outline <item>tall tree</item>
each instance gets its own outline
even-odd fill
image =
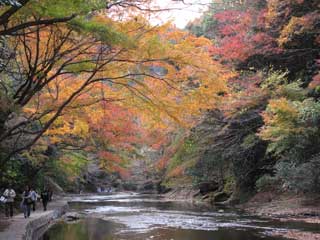
[[[104,12],[91,11],[89,16],[75,15],[69,22],[31,24],[22,28],[14,24],[25,19],[30,19],[34,22],[43,16],[60,17],[70,12],[88,13],[87,9],[91,1],[83,5],[74,5],[77,1],[65,7],[65,12],[58,11],[62,6],[61,2],[49,3],[44,8],[37,5],[39,2],[30,1],[9,18],[10,25],[4,26],[3,31],[15,29],[6,46],[14,55],[3,67],[2,75],[1,96],[8,104],[2,110],[1,131],[2,167],[13,156],[31,148],[54,124],[62,115],[72,114],[72,110],[90,106],[102,102],[121,101],[134,108],[154,112],[160,112],[159,119],[166,115],[178,122],[189,115],[181,109],[189,109],[189,114],[200,114],[202,108],[212,105],[218,97],[218,93],[225,90],[223,71],[220,65],[204,65],[208,62],[212,62],[209,55],[204,51],[210,42],[202,38],[198,39],[183,32],[170,29],[169,25],[156,27],[150,25],[143,17],[129,16],[119,22],[116,17],[117,11],[112,11],[112,17],[107,17]],[[117,1],[111,7],[127,7],[140,9],[143,5],[135,5],[131,2]],[[198,98],[201,107],[193,103]],[[65,131],[74,131],[65,127]],[[145,1],[136,1],[141,4]]]

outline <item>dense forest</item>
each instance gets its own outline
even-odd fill
[[[137,190],[135,183],[142,182],[143,188],[165,192],[182,186],[200,190],[202,194],[215,190],[217,200],[233,203],[246,200],[256,192],[272,190],[306,194],[320,192],[320,26],[320,3],[316,0],[214,0],[200,18],[190,22],[183,31],[170,23],[155,25],[149,22],[150,15],[163,11],[150,0],[55,0],[0,0],[0,188],[12,182],[17,189],[28,183],[40,187],[49,182],[59,184],[64,190],[74,192],[80,189],[96,190],[87,173],[89,168],[95,168],[101,183],[129,190]]]
[[[212,44],[208,50],[213,59],[221,64],[234,75],[227,80],[228,91],[222,93],[223,97],[217,107],[209,109],[201,122],[193,127],[189,133],[180,137],[181,141],[177,144],[171,140],[169,149],[174,149],[173,152],[168,151],[168,168],[173,173],[180,173],[176,176],[166,175],[168,181],[174,182],[181,174],[189,176],[192,183],[211,182],[219,183],[221,189],[235,201],[245,200],[257,191],[272,190],[277,192],[312,193],[319,192],[320,187],[319,174],[319,98],[319,32],[320,26],[319,1],[287,0],[249,1],[226,1],[214,2],[202,18],[190,23],[186,29],[198,37],[202,36],[211,40]]]

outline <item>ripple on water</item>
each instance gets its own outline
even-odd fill
[[[254,225],[256,223],[265,221],[253,221],[249,219],[245,219],[234,213],[227,213],[225,214],[204,212],[200,214],[196,212],[168,211],[162,211],[155,208],[139,208],[127,207],[105,206],[93,209],[85,210],[89,214],[99,214],[103,219],[126,225],[126,228],[121,232],[147,232],[157,228],[173,228],[189,230],[215,231],[221,228],[234,228],[240,230],[249,229],[249,228],[262,230],[263,231],[272,231],[273,228]],[[278,231],[283,231],[286,229],[278,229]]]
[[[113,194],[107,195],[95,195],[89,196],[91,195],[85,196],[74,197],[68,202],[97,202],[112,201],[116,200],[118,201],[122,199],[130,199],[140,196],[136,193],[132,193],[128,194],[124,193],[123,194],[119,194],[111,195]]]
[[[150,196],[133,194],[119,194],[115,195],[83,196],[72,199],[74,211],[81,211],[87,215],[87,218],[74,225],[62,225],[49,233],[51,240],[58,240],[62,239],[75,240],[81,239],[88,240],[103,240],[107,239],[118,240],[128,239],[133,240],[151,239],[158,240],[168,240],[172,239],[179,240],[256,240],[265,239],[272,240],[281,238],[270,236],[274,232],[284,232],[297,227],[279,222],[276,222],[242,214],[231,210],[218,211],[204,207],[185,204],[179,202],[169,201],[159,198]]]

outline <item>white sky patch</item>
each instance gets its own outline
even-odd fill
[[[184,0],[183,2],[178,0],[157,0],[156,3],[161,9],[172,9],[174,10],[164,11],[156,14],[152,17],[150,21],[154,24],[161,24],[166,22],[171,21],[179,28],[183,28],[191,21],[195,19],[200,17],[204,11],[208,8],[208,4],[210,4],[213,0]]]

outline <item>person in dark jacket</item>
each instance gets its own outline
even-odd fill
[[[48,189],[49,195],[49,201],[51,202],[52,201],[53,193],[52,189],[50,188]]]
[[[47,188],[44,188],[42,192],[41,193],[41,197],[43,206],[43,210],[45,211],[47,210],[47,206],[50,196],[50,194]]]
[[[31,208],[32,200],[29,186],[26,186],[25,190],[22,195],[22,206],[24,214],[25,219],[26,218],[30,217]]]

